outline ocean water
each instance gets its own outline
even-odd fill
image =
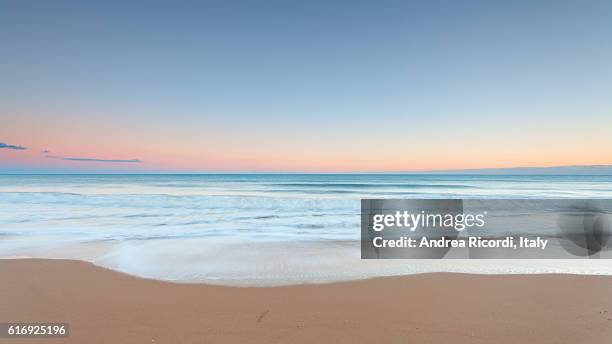
[[[612,176],[414,175],[372,175],[226,174],[222,175],[0,175],[0,258],[35,257],[80,259],[138,276],[175,281],[246,285],[270,285],[321,282],[439,271],[479,273],[551,273],[612,274],[612,260],[533,261],[473,260],[411,260],[365,261],[360,259],[359,241],[360,229],[360,198],[612,198]]]

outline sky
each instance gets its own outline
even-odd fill
[[[81,172],[88,173],[141,172],[387,172],[525,166],[591,165],[612,164],[612,2],[608,1],[149,1],[145,2],[103,1],[0,1],[0,172]]]

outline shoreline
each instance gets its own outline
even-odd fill
[[[146,279],[107,269],[80,260],[32,259],[0,259],[0,322],[69,322],[71,335],[66,339],[52,339],[60,343],[97,343],[118,342],[125,343],[162,342],[191,343],[212,342],[235,343],[265,343],[276,342],[309,343],[315,341],[348,343],[359,342],[503,343],[529,342],[554,343],[604,342],[612,336],[612,276],[543,274],[539,275],[485,275],[450,273],[429,273],[405,276],[380,277],[356,281],[265,287],[232,287],[195,283],[177,283]],[[19,343],[38,343],[41,339],[19,339]],[[11,341],[0,337],[0,343]]]
[[[91,263],[97,266],[141,278],[185,284],[193,283],[226,286],[257,287],[280,286],[307,284],[323,284],[364,280],[383,277],[408,276],[432,273],[451,273],[485,275],[513,275],[564,274],[594,276],[612,276],[612,265],[608,259],[463,259],[419,259],[411,260],[389,259],[360,259],[359,242],[340,241],[298,242],[279,243],[262,241],[247,245],[242,242],[218,242],[202,239],[182,238],[158,240],[93,242],[59,245],[5,253],[0,259],[36,259],[77,260]]]
[[[259,281],[254,281],[251,283],[232,283],[227,280],[187,280],[179,279],[175,280],[144,276],[134,274],[96,263],[96,262],[78,258],[23,256],[7,256],[5,257],[0,257],[0,267],[2,262],[21,261],[32,261],[43,262],[47,261],[61,263],[73,263],[89,265],[97,269],[135,279],[146,281],[165,283],[170,284],[200,286],[220,288],[256,289],[271,288],[281,288],[307,286],[322,286],[340,284],[347,284],[363,282],[374,280],[397,279],[408,278],[431,275],[445,275],[494,277],[495,276],[506,277],[529,276],[556,276],[597,277],[610,278],[612,281],[612,275],[603,273],[597,274],[577,272],[519,272],[483,273],[467,271],[420,271],[403,274],[387,275],[378,275],[366,276],[335,280],[323,280],[305,281],[297,280],[293,281],[277,282],[273,284],[266,284]],[[432,261],[432,259],[424,259],[422,260],[415,260],[415,262]],[[506,261],[502,259],[492,259],[489,261]],[[604,260],[594,260],[597,261],[606,261]],[[0,270],[0,277],[2,273]]]

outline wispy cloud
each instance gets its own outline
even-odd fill
[[[26,147],[15,145],[7,144],[2,142],[0,142],[0,149],[4,149],[21,150],[25,150],[28,148]]]
[[[47,154],[51,152],[49,150],[45,150],[40,153],[46,154],[43,157],[51,159],[56,159],[68,161],[85,162],[108,163],[141,163],[141,160],[137,159],[105,159],[95,158],[73,157],[66,157],[57,155]]]
[[[113,163],[140,163],[142,162],[138,159],[104,159],[90,158],[68,157],[63,157],[62,160],[73,161],[92,162]]]

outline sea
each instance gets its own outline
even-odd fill
[[[360,200],[366,198],[432,199],[441,198],[459,198],[466,199],[583,198],[612,199],[612,176],[560,175],[457,175],[435,174],[244,174],[148,175],[0,175],[0,258],[37,258],[78,259],[136,276],[178,282],[191,282],[247,286],[281,285],[303,283],[323,283],[386,276],[439,272],[498,274],[533,273],[612,274],[612,260],[392,260],[361,260],[360,255]]]

